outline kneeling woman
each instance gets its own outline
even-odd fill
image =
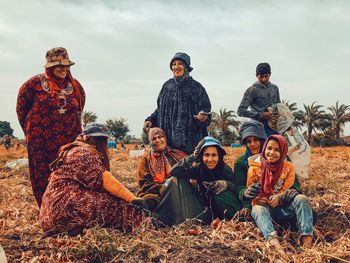
[[[311,205],[307,197],[296,192],[294,198],[286,198],[285,192],[292,187],[295,179],[295,173],[293,164],[286,160],[288,144],[282,135],[271,135],[265,142],[261,154],[253,155],[248,159],[249,167],[247,181],[248,188],[254,184],[260,188],[260,194],[252,200],[252,215],[257,225],[262,232],[265,238],[284,256],[286,256],[277,238],[277,234],[272,223],[271,213],[276,209],[290,209],[294,210],[297,218],[299,230],[301,234],[301,243],[307,246],[311,245],[313,228],[313,215]]]
[[[223,158],[226,153],[219,141],[211,137],[205,137],[197,146],[193,154],[185,158],[172,168],[171,173],[174,177],[181,178],[193,179],[197,180],[199,193],[204,203],[204,205],[210,207],[212,214],[212,219],[218,218],[223,219],[231,219],[241,208],[240,202],[239,202],[233,181],[233,173],[231,168],[224,162]]]
[[[137,195],[138,197],[142,197],[147,203],[152,212],[157,206],[166,187],[167,181],[169,179],[171,167],[187,156],[183,151],[172,149],[167,145],[166,137],[162,129],[158,128],[151,128],[148,135],[151,147],[150,151],[146,150],[140,160],[138,166],[136,179],[139,185],[140,189]]]
[[[107,144],[108,133],[108,129],[103,125],[95,123],[89,123],[85,128],[83,132],[74,142],[61,147],[58,158],[50,165],[53,171],[50,176],[48,186],[43,197],[40,213],[40,225],[47,234],[54,234],[62,232],[67,232],[72,235],[80,233],[84,228],[96,225],[111,226],[118,228],[124,231],[129,231],[138,226],[142,222],[143,214],[139,208],[148,209],[147,205],[144,200],[136,197],[115,178],[112,175],[109,171],[109,164]]]

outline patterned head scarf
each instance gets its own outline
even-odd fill
[[[157,133],[166,139],[166,137],[163,130],[159,128],[151,128],[148,135],[151,145],[151,149],[147,157],[148,165],[149,169],[154,181],[159,183],[163,183],[166,178],[170,176],[171,167],[166,156],[167,155],[174,159],[177,162],[186,157],[185,153],[179,150],[173,149],[167,146],[162,150],[158,149],[156,146],[152,145],[152,140]]]
[[[157,151],[158,151],[157,147],[155,147],[152,145],[152,141],[155,135],[157,135],[157,134],[166,139],[166,137],[163,130],[161,128],[155,127],[157,128],[152,128],[149,130],[148,137],[149,141],[151,145],[152,150]]]
[[[284,137],[280,135],[272,135],[265,141],[261,155],[262,157],[261,174],[260,179],[260,183],[262,187],[260,196],[269,196],[272,194],[274,186],[277,182],[280,177],[288,151],[288,143]],[[270,140],[274,140],[278,142],[280,149],[281,155],[280,159],[276,162],[272,163],[268,163],[266,157],[265,152],[267,145]]]

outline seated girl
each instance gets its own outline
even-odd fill
[[[266,140],[266,134],[262,123],[254,120],[252,120],[242,124],[240,128],[241,138],[241,142],[246,148],[245,153],[236,160],[234,166],[234,181],[239,199],[241,200],[243,208],[245,208],[244,213],[247,219],[250,219],[251,199],[259,195],[260,191],[260,187],[256,188],[254,184],[247,188],[246,184],[247,180],[248,167],[248,158],[253,155],[260,154],[263,146]],[[278,213],[281,212],[276,210],[272,215],[273,220],[286,227],[292,226],[294,227],[296,219],[294,211],[288,211],[291,213]],[[301,193],[300,184],[297,176],[296,176],[292,187],[284,192],[285,198],[294,198],[296,194]]]
[[[248,189],[253,187],[259,191],[259,195],[252,200],[252,215],[257,225],[262,232],[264,236],[281,254],[284,258],[286,256],[277,238],[277,234],[272,223],[271,213],[276,209],[290,208],[294,210],[297,218],[299,230],[301,234],[301,242],[303,245],[310,246],[312,242],[313,222],[313,215],[311,206],[307,196],[296,193],[293,199],[284,193],[293,186],[295,178],[295,173],[293,164],[286,160],[286,156],[288,149],[288,144],[282,135],[271,135],[265,142],[261,154],[253,155],[248,159],[249,167],[246,186],[247,185]]]
[[[157,207],[165,187],[166,181],[170,176],[170,171],[172,166],[182,159],[187,156],[184,152],[168,147],[167,144],[165,135],[162,129],[158,128],[151,128],[148,135],[151,146],[150,151],[146,150],[140,160],[138,165],[136,178],[139,185],[140,189],[137,195],[138,197],[142,197],[147,203],[152,212]]]
[[[178,178],[195,179],[198,184],[198,190],[197,195],[199,194],[205,206],[209,207],[212,214],[212,219],[218,218],[223,219],[231,219],[241,208],[237,195],[233,181],[233,173],[231,168],[224,162],[223,158],[226,153],[219,141],[211,137],[206,137],[200,141],[193,154],[185,158],[173,167],[171,171],[171,175]]]
[[[40,224],[42,228],[49,235],[63,232],[67,232],[72,235],[81,233],[84,228],[91,227],[96,225],[111,226],[125,231],[129,231],[140,225],[144,216],[141,209],[148,209],[146,202],[142,199],[138,198],[116,179],[109,171],[109,164],[107,144],[107,139],[109,136],[108,129],[103,125],[95,123],[88,123],[84,129],[82,135],[78,136],[74,142],[63,146],[60,149],[58,157],[50,166],[53,171],[50,176],[48,186],[44,194],[40,211]]]

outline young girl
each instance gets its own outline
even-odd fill
[[[279,252],[285,256],[285,254],[277,238],[277,233],[272,225],[271,212],[275,209],[294,209],[297,218],[299,230],[301,234],[301,243],[306,246],[310,246],[312,242],[312,234],[313,218],[311,206],[308,198],[304,195],[296,193],[293,197],[284,193],[291,188],[295,179],[295,173],[293,164],[286,160],[288,148],[288,144],[282,135],[271,135],[264,144],[261,154],[253,155],[248,159],[249,167],[247,181],[247,187],[258,182],[261,188],[259,196],[252,200],[252,215],[257,225],[262,232],[266,240],[269,240],[272,245],[276,247]]]

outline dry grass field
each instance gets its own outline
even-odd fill
[[[223,222],[217,230],[209,226],[201,227],[198,236],[189,235],[188,230],[199,227],[195,222],[189,221],[175,227],[156,230],[147,222],[133,233],[125,234],[117,230],[100,228],[85,230],[82,236],[71,237],[64,235],[53,237],[45,237],[38,224],[38,209],[31,191],[27,167],[16,171],[3,168],[7,161],[14,160],[26,156],[25,149],[16,150],[12,149],[8,152],[0,145],[0,242],[6,253],[9,262],[169,262],[278,262],[278,256],[271,251],[259,232],[252,223],[240,222],[234,219],[230,221]],[[312,149],[312,161],[310,169],[310,179],[301,181],[304,193],[311,197],[312,203],[319,216],[314,233],[315,242],[312,248],[306,249],[300,247],[297,234],[287,231],[282,233],[281,240],[292,262],[350,262],[350,148],[342,147]],[[136,190],[135,173],[138,159],[129,159],[127,152],[111,152],[111,167],[113,174],[134,191]],[[226,161],[232,166],[236,158],[242,153],[243,149],[227,149],[229,154]]]

